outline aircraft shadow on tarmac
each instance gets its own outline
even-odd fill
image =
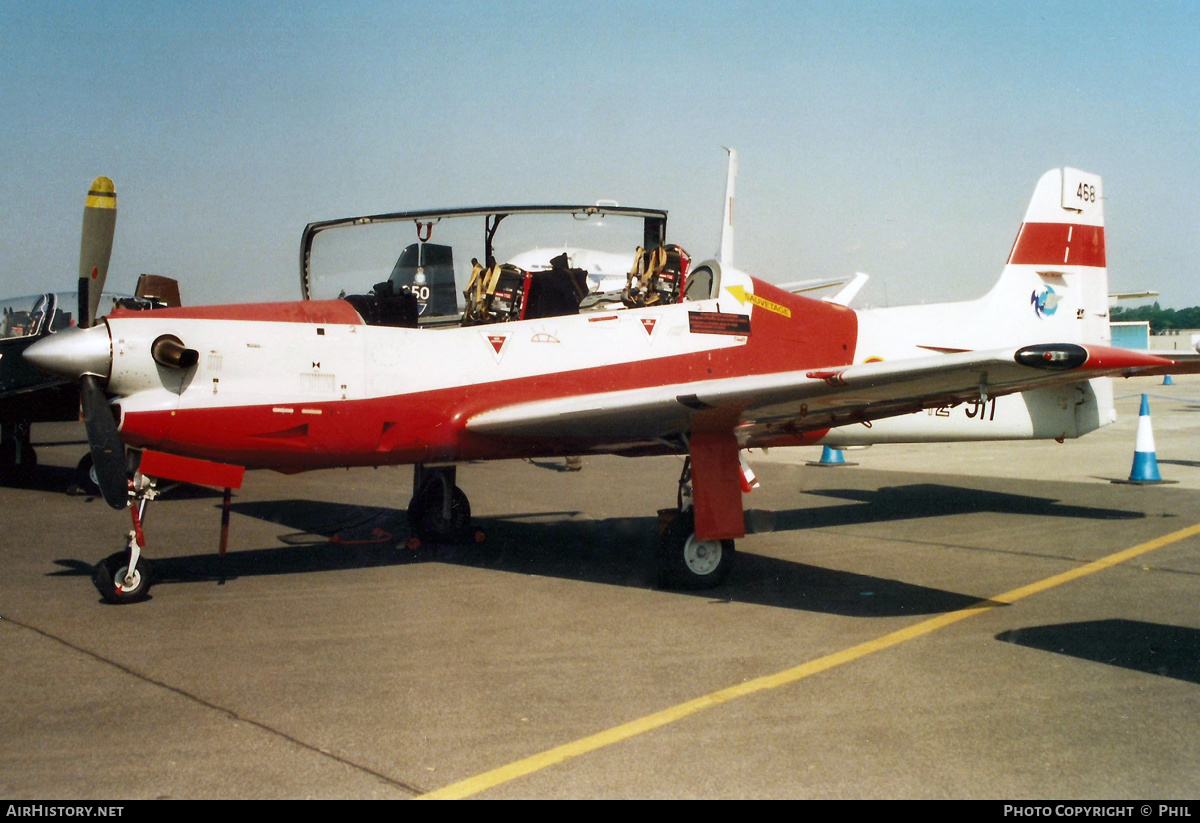
[[[996,640],[1109,665],[1200,684],[1200,629],[1118,619],[1110,619],[1015,629],[997,635]]]
[[[955,486],[925,483],[880,488],[876,490],[852,489],[812,489],[807,494],[861,502],[859,506],[840,505],[789,510],[774,512],[774,531],[798,530],[977,513],[990,513],[1112,520],[1144,519],[1145,513],[1112,508],[1069,505],[1044,496],[1025,495]]]
[[[67,488],[74,478],[74,471],[68,468],[39,466],[25,475],[17,476],[8,472],[0,471],[0,487],[45,492],[61,493]]]
[[[1200,461],[1185,460],[1160,458],[1156,462],[1163,464],[1173,465],[1194,468],[1200,467]]]
[[[406,512],[303,500],[235,504],[232,511],[298,530],[279,539],[290,544],[309,543],[308,558],[281,558],[278,549],[231,553],[225,559],[239,564],[238,573],[291,573],[316,563],[333,569],[348,565],[388,565],[412,562],[439,562],[520,574],[562,578],[611,585],[645,588],[654,585],[657,532],[655,518],[614,518],[597,520],[572,512],[540,512],[476,518],[475,527],[487,536],[484,543],[468,541],[427,545],[414,552],[403,547],[403,536],[407,534]],[[952,611],[980,601],[977,597],[742,552],[727,581],[714,591],[681,592],[722,603],[739,602],[857,616],[888,616]],[[378,541],[376,530],[399,537],[399,543]],[[169,579],[168,570],[155,563],[157,580]],[[191,566],[214,558],[186,558]],[[326,538],[318,546],[312,538]]]
[[[0,472],[0,487],[84,497],[86,503],[104,504],[100,495],[73,491],[77,486],[77,475],[74,469],[57,466],[38,466],[33,472],[22,478],[6,477]],[[222,497],[222,492],[209,488],[179,483],[164,485],[161,490],[163,501],[172,500],[218,498]]]
[[[157,583],[223,582],[245,576],[288,574],[435,562],[645,589],[655,584],[657,523],[650,517],[595,520],[574,512],[541,512],[477,518],[475,527],[487,536],[485,542],[464,541],[426,544],[413,551],[404,545],[409,530],[403,510],[298,499],[232,504],[232,512],[288,528],[278,539],[286,546],[230,551],[223,559],[212,553],[153,559]],[[740,551],[738,562],[721,588],[689,594],[721,603],[739,602],[850,616],[889,616],[945,613],[980,602],[980,597]],[[1143,517],[1139,512],[1066,505],[1045,498],[928,484],[868,490],[822,490],[811,493],[858,501],[864,505],[836,505],[775,513],[772,532],[799,531],[845,525],[986,511],[1015,514],[1120,519]],[[91,567],[75,560],[61,560],[61,575],[91,574]]]

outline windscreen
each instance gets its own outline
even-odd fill
[[[2,314],[0,321],[0,339],[18,338],[34,335],[40,330],[48,305],[47,296],[42,294],[30,296],[4,299],[0,303]]]

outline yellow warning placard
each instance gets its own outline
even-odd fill
[[[725,289],[731,294],[742,304],[744,305],[748,302],[754,305],[787,318],[791,318],[791,310],[787,307],[761,297],[752,293],[747,293],[743,286],[736,286]]]

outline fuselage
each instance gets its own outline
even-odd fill
[[[108,391],[121,397],[121,434],[129,445],[257,467],[297,470],[319,467],[480,459],[598,450],[655,449],[655,442],[600,443],[586,430],[573,439],[498,438],[473,435],[466,425],[479,414],[519,403],[673,384],[698,385],[723,378],[850,364],[854,359],[858,325],[855,311],[785,292],[730,268],[724,270],[719,297],[651,307],[590,312],[497,324],[440,328],[398,328],[369,325],[344,301],[305,301],[296,303],[161,310],[150,314],[117,314],[108,320],[113,355]],[[199,353],[197,365],[187,370],[165,368],[152,360],[149,346],[163,334],[172,334]],[[823,431],[790,435],[787,445],[812,443]]]

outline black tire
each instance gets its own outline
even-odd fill
[[[410,503],[408,510],[408,518],[411,531],[421,538],[434,539],[446,539],[465,535],[470,523],[470,506],[466,495],[459,487],[454,486],[451,492],[450,515],[448,519],[443,516],[442,495],[442,485],[440,481],[434,480],[423,487]]]
[[[93,459],[89,451],[80,459],[75,470],[72,493],[76,493],[93,497],[102,496],[95,470]]]
[[[128,551],[121,551],[113,554],[96,564],[93,575],[93,582],[105,601],[115,604],[124,604],[138,602],[146,599],[152,583],[151,568],[149,561],[144,558],[139,559],[136,571],[138,579],[136,585],[129,589],[118,589],[118,583],[125,577],[129,555]]]
[[[688,590],[701,590],[716,587],[724,581],[733,563],[735,551],[734,540],[699,541],[695,538],[693,512],[689,510],[678,514],[663,528],[660,539],[661,583],[664,587]]]

